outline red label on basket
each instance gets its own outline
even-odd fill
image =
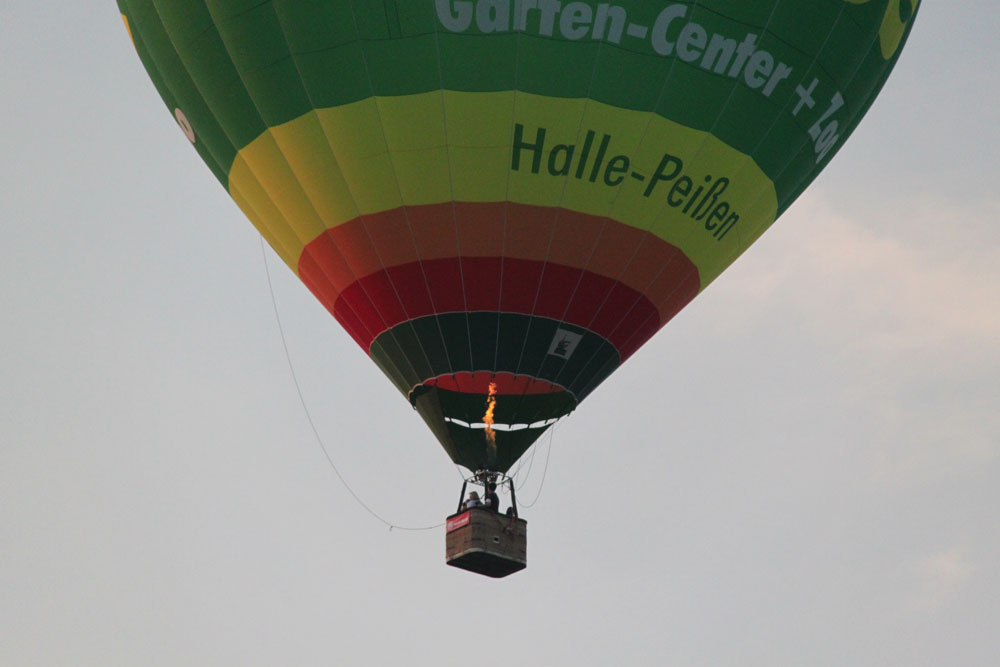
[[[469,512],[467,511],[462,514],[447,520],[446,525],[446,533],[450,533],[457,529],[468,525],[470,520]]]

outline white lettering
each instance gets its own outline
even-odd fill
[[[597,40],[607,39],[610,43],[620,44],[627,19],[627,14],[624,8],[620,6],[603,3],[598,5],[593,27],[592,39]],[[611,23],[610,30],[607,30],[609,18]]]
[[[688,62],[692,62],[698,59],[707,42],[707,34],[705,30],[701,25],[692,22],[684,26],[678,38],[677,45],[677,53],[681,60]]]
[[[545,36],[553,36],[555,17],[561,10],[561,2],[558,0],[539,0],[539,10],[541,14],[539,34]]]
[[[762,92],[765,97],[770,97],[778,83],[788,77],[792,72],[792,68],[785,64],[786,63],[779,62],[774,72],[771,76],[767,84],[764,88]]]
[[[588,34],[593,17],[593,12],[591,7],[587,4],[583,2],[571,2],[564,7],[560,16],[560,30],[563,36],[570,40],[578,40],[583,38]]]
[[[769,52],[761,50],[754,53],[750,58],[744,73],[744,80],[750,88],[756,89],[762,86],[766,82],[772,71],[774,66],[774,58]]]
[[[728,75],[731,77],[737,77],[750,55],[755,51],[756,35],[749,32],[736,51],[737,57],[729,71]]]
[[[436,8],[439,20],[446,29],[452,32],[462,32],[468,29],[471,23],[473,12],[473,4],[471,1],[451,0],[436,0]]]
[[[728,39],[720,35],[714,33],[701,63],[701,67],[707,70],[711,69],[717,74],[723,74],[726,70],[736,48],[736,40],[732,39]]]
[[[527,28],[527,21],[528,11],[532,9],[537,9],[537,0],[516,0],[515,5],[515,13],[513,30],[518,31],[525,31]]]
[[[509,30],[510,9],[509,0],[479,0],[476,10],[476,20],[478,29],[483,33],[506,32]]]
[[[667,32],[671,24],[675,19],[682,18],[686,15],[687,9],[687,5],[677,5],[667,6],[658,16],[653,26],[651,40],[654,51],[660,55],[665,56],[670,55],[675,45],[667,40]]]
[[[686,63],[696,64],[703,70],[743,81],[748,88],[759,91],[764,97],[770,97],[781,83],[790,78],[793,68],[768,51],[757,48],[758,34],[746,33],[740,41],[722,34],[709,32],[703,24],[686,19],[690,5],[677,2],[664,6],[651,26],[630,22],[627,7],[609,2],[550,0],[434,0],[436,12],[441,25],[450,32],[467,32],[471,28],[483,34],[531,31],[542,37],[558,36],[573,41],[588,39],[620,44],[624,38],[643,42],[661,57],[673,56]],[[815,80],[807,89],[800,85],[794,91],[800,98],[790,115],[797,116],[803,107],[812,108],[815,102],[812,96],[819,80]],[[810,130],[821,151],[825,151],[834,132],[821,125]]]

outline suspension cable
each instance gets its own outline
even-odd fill
[[[545,484],[546,476],[553,445],[555,429],[559,426],[559,421],[551,428],[545,463],[541,480],[538,490],[534,499],[529,503],[522,502],[521,505],[525,507],[530,508],[536,504],[540,497]]]
[[[444,522],[435,525],[423,526],[404,526],[398,525],[384,518],[370,507],[354,490],[344,477],[335,463],[318,430],[304,398],[290,354],[277,303],[272,280],[269,268],[265,241],[261,235],[260,240],[265,272],[280,337],[288,367],[301,405],[316,441],[327,462],[341,483],[355,501],[369,514],[383,524],[387,526],[389,530],[422,531],[437,529],[444,525]]]

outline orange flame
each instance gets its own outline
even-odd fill
[[[488,447],[495,450],[496,444],[496,439],[495,432],[492,427],[494,423],[494,412],[496,404],[496,398],[497,384],[490,382],[488,390],[488,394],[486,402],[487,409],[484,415],[483,420],[486,426],[485,431]]]

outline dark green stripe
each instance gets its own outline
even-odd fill
[[[478,312],[466,314],[448,314],[425,317],[398,325],[377,337],[370,348],[371,357],[404,395],[408,395],[413,405],[454,461],[472,470],[488,465],[494,469],[506,471],[545,430],[541,428],[512,431],[496,431],[497,460],[488,461],[483,429],[472,429],[450,422],[446,418],[457,419],[467,423],[481,423],[485,409],[486,394],[469,394],[420,385],[428,379],[457,372],[489,371],[531,375],[567,387],[568,391],[498,397],[495,419],[500,424],[532,424],[563,416],[575,409],[581,400],[616,369],[620,360],[612,345],[601,337],[581,329],[547,319],[524,315]],[[559,327],[584,335],[568,361],[547,353]],[[444,338],[449,343],[446,351],[442,343]]]
[[[619,355],[611,344],[597,334],[550,319],[517,314],[500,314],[491,312],[445,314],[420,318],[398,325],[378,336],[371,345],[370,355],[403,394],[408,396],[413,388],[429,379],[458,372],[492,371],[527,375],[564,386],[580,401],[619,365]],[[559,327],[584,336],[568,361],[547,353]],[[535,419],[518,413],[518,421]]]

